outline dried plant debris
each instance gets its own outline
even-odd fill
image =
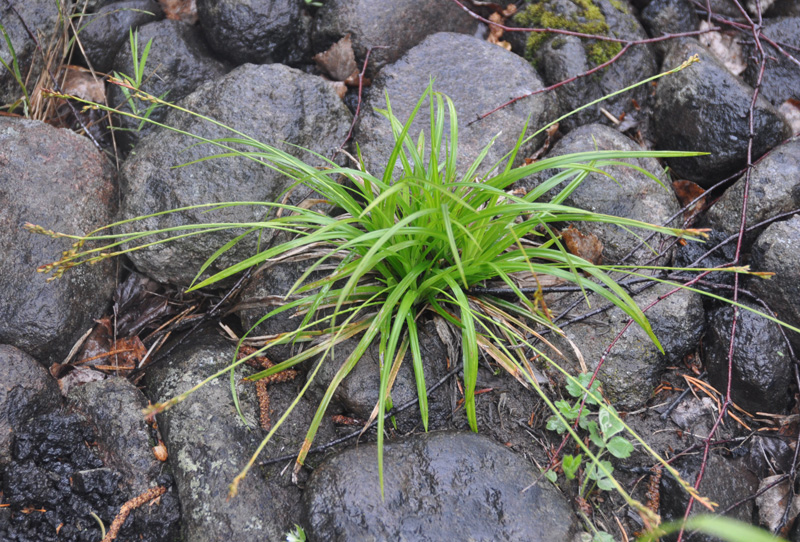
[[[705,191],[698,185],[692,181],[684,180],[679,180],[672,183],[673,189],[679,202],[681,207],[685,207],[696,199],[698,200],[684,211],[684,222],[689,223],[705,207],[706,201],[705,197],[701,197]]]
[[[314,61],[321,70],[326,73],[335,81],[346,81],[354,75],[357,81],[358,70],[352,45],[350,34],[347,35],[331,46],[327,51],[316,54],[313,58]]]
[[[503,9],[495,5],[495,11],[489,16],[488,20],[499,25],[504,25],[507,18],[513,16],[517,10],[516,4],[509,4]],[[490,25],[489,35],[487,41],[490,43],[498,45],[509,51],[512,49],[510,42],[502,40],[502,38],[504,31],[501,27],[494,25]]]
[[[562,239],[567,250],[572,254],[588,261],[595,265],[600,265],[603,261],[602,253],[603,251],[603,245],[597,236],[590,232],[584,233],[571,225],[561,232]]]
[[[177,20],[182,21],[188,24],[193,24],[197,23],[198,19],[196,0],[158,0],[161,6],[167,19]]]
[[[744,72],[747,66],[746,60],[743,53],[743,48],[741,44],[738,40],[739,34],[735,31],[730,33],[716,32],[708,32],[699,36],[700,42],[710,50],[725,66],[730,72],[737,76]],[[698,30],[707,30],[712,27],[708,22],[702,21]]]
[[[255,381],[257,397],[259,405],[259,419],[261,428],[268,431],[271,427],[270,410],[270,399],[268,391],[268,385],[274,383],[280,383],[290,381],[297,377],[298,373],[296,370],[288,369],[259,380]],[[256,356],[245,362],[248,365],[260,369],[268,369],[275,364],[265,356]],[[239,349],[239,360],[254,353],[258,350],[257,349],[243,344]]]

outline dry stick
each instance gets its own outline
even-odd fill
[[[473,12],[458,0],[452,0],[473,18],[489,25],[507,32],[548,33],[565,35],[588,39],[618,43],[623,45],[622,49],[609,60],[593,68],[544,88],[529,92],[514,98],[486,113],[480,115],[466,124],[469,126],[518,101],[538,94],[548,92],[555,89],[601,70],[615,62],[633,46],[654,43],[672,39],[699,35],[719,30],[718,26],[707,29],[675,34],[664,34],[658,37],[635,40],[629,40],[596,34],[590,34],[554,28],[529,28],[511,27],[492,22]]]
[[[335,158],[348,142],[352,136],[359,115],[362,102],[363,79],[367,68],[370,55],[373,49],[383,49],[390,48],[387,46],[375,46],[367,49],[364,62],[358,80],[359,81],[358,88],[358,99],[355,113],[347,135],[345,139],[333,155],[332,159],[336,159]]]
[[[764,74],[766,63],[765,54],[760,39],[760,30],[762,22],[760,0],[756,0],[758,16],[758,24],[754,23],[742,6],[739,0],[732,0],[750,25],[757,51],[759,68],[758,76],[749,107],[748,122],[749,127],[746,165],[739,232],[734,259],[730,264],[735,265],[740,261],[742,245],[746,226],[746,216],[752,167],[752,150],[754,138],[754,126],[755,106]],[[734,307],[728,354],[727,380],[725,397],[714,425],[705,440],[703,451],[703,457],[694,487],[698,489],[704,476],[707,465],[711,439],[722,421],[731,403],[731,390],[736,331],[739,315],[739,307]],[[740,273],[736,272],[734,276],[733,301],[738,302]],[[689,518],[694,502],[694,497],[690,495],[684,516],[684,522]],[[676,542],[682,542],[685,528],[682,526]]]
[[[34,43],[37,49],[41,54],[44,59],[45,55],[37,38],[28,26],[26,22],[10,0],[6,0],[7,4],[16,15],[21,22],[30,38]],[[101,152],[104,152],[99,143],[90,132],[78,113],[74,106],[69,100],[65,100],[75,117],[88,137]],[[57,92],[64,94],[63,89],[49,66],[47,66],[47,71]]]
[[[378,421],[377,419],[365,427],[349,434],[329,442],[309,449],[308,453],[315,453],[324,451],[334,446],[351,439],[357,437],[367,430],[377,425]],[[462,369],[462,367],[456,367],[450,371],[441,379],[435,384],[426,390],[426,396],[431,394],[448,380]],[[392,409],[384,415],[384,421],[418,403],[420,398],[415,398],[398,407]],[[265,460],[259,463],[259,466],[265,466],[285,461],[292,460],[297,458],[297,454],[291,454]]]
[[[102,540],[102,542],[111,542],[115,540],[126,519],[133,510],[150,501],[163,495],[168,489],[164,486],[159,486],[146,490],[145,492],[123,504],[118,514],[113,521],[106,536]]]

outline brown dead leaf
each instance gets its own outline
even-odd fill
[[[563,242],[567,250],[572,254],[588,261],[595,265],[600,265],[603,261],[602,254],[603,250],[603,246],[597,236],[590,232],[584,233],[571,225],[561,232]]]
[[[708,32],[697,37],[699,41],[711,51],[725,66],[728,70],[735,75],[739,75],[746,69],[747,65],[742,45],[739,40],[739,33]],[[707,21],[701,21],[699,30],[708,30],[711,26]]]
[[[697,198],[703,195],[704,191],[700,186],[693,182],[686,180],[673,181],[672,185],[677,198],[681,206],[684,207]],[[688,222],[705,207],[706,201],[705,197],[702,197],[684,212],[684,220]]]
[[[75,96],[82,99],[98,103],[105,103],[105,85],[103,79],[92,74],[90,70],[80,66],[68,65],[63,67],[61,73],[63,77],[61,86],[64,93]]]
[[[196,5],[196,0],[158,0],[164,12],[167,19],[178,20],[182,21],[188,24],[194,24],[198,21],[198,17]]]
[[[499,25],[505,25],[506,19],[516,13],[517,9],[515,4],[509,4],[504,10],[497,9],[490,15],[488,19],[490,22],[496,24],[490,24],[489,35],[486,40],[490,43],[498,45],[511,52],[512,47],[510,43],[501,39],[503,35],[504,31]]]
[[[358,71],[352,46],[350,34],[347,35],[331,46],[327,51],[316,54],[313,58],[318,67],[326,73],[333,79],[337,81],[344,81],[354,74],[356,74],[356,85]]]
[[[790,126],[793,134],[796,134],[800,132],[800,101],[790,98],[780,105],[779,112],[783,114]]]

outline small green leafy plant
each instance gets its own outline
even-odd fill
[[[604,404],[603,399],[599,392],[600,382],[596,379],[589,385],[592,375],[582,372],[575,381],[568,382],[566,390],[576,401],[559,400],[554,403],[561,416],[551,416],[546,423],[547,429],[562,434],[567,430],[566,422],[574,425],[576,421],[579,428],[588,432],[590,441],[593,445],[599,463],[591,463],[585,470],[584,480],[581,486],[580,495],[586,496],[589,482],[601,490],[613,490],[614,485],[610,478],[614,468],[610,462],[601,458],[607,454],[620,459],[628,458],[633,450],[633,446],[629,440],[618,434],[624,431],[625,427],[614,408]],[[584,463],[582,454],[573,455],[567,454],[562,457],[562,469],[567,480],[573,480]],[[547,477],[554,481],[554,474],[551,470]],[[598,412],[589,407],[598,407]]]
[[[307,538],[304,530],[300,525],[295,524],[292,530],[286,534],[286,542],[306,542]]]
[[[152,100],[150,96],[141,92],[141,87],[145,82],[146,64],[153,41],[151,37],[140,54],[139,49],[138,30],[129,29],[129,41],[132,57],[134,72],[132,76],[115,72],[113,76],[116,80],[122,81],[126,84],[118,85],[125,98],[125,102],[132,113],[131,118],[139,118],[139,123],[134,130],[116,127],[117,130],[140,131],[149,120],[153,112],[162,105],[159,102]],[[169,92],[165,92],[159,97],[162,102]],[[142,100],[148,103],[146,107],[142,104]]]

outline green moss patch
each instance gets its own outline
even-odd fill
[[[535,28],[549,28],[560,29],[583,33],[611,36],[612,34],[605,17],[594,0],[570,0],[578,9],[574,15],[564,16],[553,12],[546,1],[542,1],[531,4],[516,16],[515,22],[523,26]],[[585,48],[588,60],[595,65],[601,64],[609,60],[620,51],[622,47],[621,43],[592,40],[585,40]],[[526,57],[529,61],[533,61],[538,50],[552,34],[536,32],[529,35],[526,48]],[[628,13],[624,6],[621,2],[615,1],[612,6],[622,12]]]

